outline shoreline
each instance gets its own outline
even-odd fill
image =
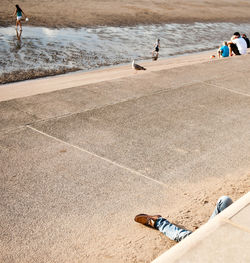
[[[150,30],[151,35],[156,34],[161,38],[164,50],[160,54],[160,59],[169,59],[173,57],[192,54],[197,54],[204,51],[212,51],[223,38],[222,33],[228,37],[232,28],[248,33],[250,29],[250,24],[238,24],[217,23],[211,24],[196,23],[188,25],[165,24],[161,26],[154,25],[149,27],[145,26],[127,27],[123,29],[107,27],[111,34],[103,34],[105,27],[89,29],[85,27],[78,30],[70,28],[62,29],[57,29],[49,31],[48,35],[53,34],[63,38],[58,48],[55,39],[46,36],[47,28],[39,27],[33,27],[27,24],[24,29],[25,34],[24,42],[13,41],[10,35],[14,26],[1,29],[1,36],[5,39],[6,34],[6,45],[13,46],[13,51],[9,52],[7,47],[5,47],[6,55],[0,58],[3,68],[3,72],[0,77],[0,84],[13,83],[20,81],[64,74],[70,72],[87,72],[90,70],[104,68],[114,65],[120,65],[130,62],[131,57],[151,60],[150,45],[137,51],[138,47],[134,47],[134,43],[137,39],[135,32],[139,32],[143,35],[145,30]],[[102,34],[105,40],[103,42],[108,41],[108,46],[112,45],[113,52],[119,52],[119,44],[123,38],[126,38],[128,43],[124,44],[122,54],[114,58],[112,53],[108,50],[103,54],[99,47],[102,41],[95,42],[95,47],[92,47],[89,38],[98,37],[102,38]],[[77,47],[68,48],[68,39],[66,31],[76,38]],[[185,43],[185,38],[198,38],[204,39],[196,44]],[[42,36],[40,40],[49,43],[48,48],[38,42],[35,36],[40,33]],[[209,35],[214,32],[217,32],[216,37],[213,42],[209,42]],[[120,33],[113,33],[121,38],[112,41],[112,31]],[[183,38],[178,40],[178,32],[184,32]],[[145,44],[154,41],[151,36],[150,40],[146,39],[143,40]],[[36,52],[32,52],[32,44],[37,45]],[[13,56],[18,63],[11,63]],[[26,62],[22,57],[27,57],[32,56]],[[169,32],[177,28],[171,36]],[[205,31],[205,35],[201,33],[197,37],[197,33]],[[184,34],[190,29],[191,33]],[[175,38],[180,43],[176,44]],[[78,54],[77,59],[74,53]],[[160,32],[168,32],[166,34]],[[99,54],[101,58],[98,59]],[[19,55],[21,59],[18,60]],[[32,62],[35,63],[33,67]]]
[[[71,88],[73,87],[96,83],[104,81],[108,81],[136,75],[149,74],[147,73],[158,71],[196,64],[218,60],[219,59],[210,59],[210,52],[215,53],[215,51],[205,51],[197,53],[180,55],[165,59],[160,59],[156,61],[146,60],[137,61],[148,69],[144,72],[139,72],[135,74],[134,70],[131,67],[131,63],[127,63],[119,65],[100,68],[87,71],[81,71],[69,72],[62,74],[52,76],[48,76],[25,80],[2,84],[0,86],[0,102],[23,97],[60,90]]]
[[[52,24],[41,23],[34,21],[25,22],[23,23],[23,27],[27,26],[32,27],[44,27],[50,29],[66,29],[68,28],[77,30],[83,28],[87,28],[87,29],[91,28],[114,27],[125,27],[148,26],[158,26],[168,24],[185,24],[189,25],[197,23],[212,23],[210,24],[216,23],[220,24],[221,23],[226,23],[230,24],[230,23],[238,25],[243,24],[249,24],[250,22],[250,18],[248,19],[230,19],[226,20],[216,19],[210,19],[206,20],[202,19],[197,20],[193,19],[185,19],[181,18],[176,20],[169,19],[160,21],[152,21],[136,22],[136,21],[132,23],[121,23],[115,24],[117,23],[94,24],[96,23],[90,24],[74,24],[68,23],[60,25]],[[15,27],[15,19],[11,22],[6,22],[6,23],[0,20],[0,27],[4,28],[11,27]]]
[[[18,75],[22,75],[25,73],[29,73],[29,71],[21,71],[17,72],[3,73],[1,79],[0,77],[0,87],[2,86],[1,85],[5,85],[17,83],[26,81],[35,80],[46,78],[66,75],[71,74],[80,73],[78,74],[86,73],[94,71],[109,69],[114,67],[116,68],[117,67],[129,65],[130,61],[126,63],[120,63],[116,65],[112,65],[102,66],[90,69],[68,68],[70,69],[64,68],[51,70],[51,71],[47,70],[43,70],[37,69],[38,70],[31,69],[32,74],[28,77],[26,76],[21,79],[18,76],[15,80],[11,77]],[[161,57],[157,62],[153,62],[154,63],[156,64],[160,61],[164,61],[173,59],[178,58],[184,56],[189,56],[203,54],[210,52],[215,52],[216,54],[216,50],[212,49],[202,51],[192,52],[176,55],[171,55],[168,57]],[[146,59],[144,60],[140,60],[141,62],[145,63],[152,62],[153,59]],[[8,78],[12,78],[12,79],[8,81]]]
[[[217,18],[209,19],[201,19],[203,18],[195,19],[192,18],[188,19],[181,18],[175,19],[166,19],[159,20],[156,21],[152,20],[148,20],[142,21],[132,20],[129,22],[122,22],[117,23],[117,22],[108,21],[104,23],[74,23],[68,22],[57,25],[58,24],[52,23],[42,22],[34,20],[28,22],[28,25],[34,27],[45,27],[51,29],[62,29],[67,28],[78,29],[82,28],[109,27],[127,27],[151,25],[174,24],[183,24],[206,23],[224,23],[245,24],[250,23],[250,18],[246,18],[224,19]],[[0,27],[4,27],[15,26],[15,20],[11,21],[3,22],[5,21],[0,20]]]

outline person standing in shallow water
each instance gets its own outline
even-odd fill
[[[18,25],[20,28],[20,35],[22,30],[22,25],[21,20],[23,20],[26,16],[22,9],[20,8],[18,4],[15,6],[16,8],[14,12],[13,16],[16,16],[16,30],[18,30]]]
[[[152,52],[152,57],[157,59],[159,54],[160,43],[160,39],[157,39],[154,45],[154,50]]]

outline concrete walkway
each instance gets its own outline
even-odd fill
[[[212,180],[245,174],[250,171],[250,72],[249,68],[250,56],[233,57],[229,59],[211,60],[206,56],[201,63],[192,63],[164,69],[163,65],[147,71],[119,78],[82,85],[76,80],[78,86],[44,93],[40,90],[37,95],[19,93],[16,99],[4,98],[0,105],[0,262],[148,262],[160,254],[159,245],[166,249],[165,240],[154,231],[139,227],[133,220],[134,216],[142,211],[167,214],[189,201],[194,191],[190,184],[194,184],[198,192],[201,183],[208,179]],[[27,85],[28,91],[32,90],[33,81],[15,84]],[[41,80],[46,91],[48,81]],[[0,90],[6,90],[7,86],[3,85]]]
[[[187,238],[170,249],[152,262],[153,263],[174,263],[181,262],[185,263],[202,262],[210,263],[215,262],[220,262],[225,263],[250,262],[250,252],[249,248],[250,240],[250,192],[238,200],[220,214],[193,233]]]

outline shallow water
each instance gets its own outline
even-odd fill
[[[215,49],[225,40],[229,40],[235,30],[248,35],[250,31],[250,24],[212,23],[173,24],[157,25],[142,25],[131,27],[104,27],[72,29],[73,28],[53,29],[38,27],[31,27],[24,25],[21,40],[17,40],[15,27],[0,28],[0,83],[22,80],[42,76],[51,75],[78,70],[88,70],[106,66],[115,65],[129,62],[133,60],[142,60],[151,59],[151,54],[156,38],[160,38],[161,42],[160,54],[160,58],[165,58],[178,55],[198,52]]]

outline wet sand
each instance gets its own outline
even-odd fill
[[[234,0],[225,0],[221,1],[213,0],[204,1],[198,0],[160,0],[156,1],[142,0],[137,1],[127,0],[114,1],[114,0],[101,1],[97,0],[89,1],[74,0],[70,1],[46,0],[42,1],[38,0],[28,0],[19,4],[30,19],[29,25],[56,27],[76,27],[85,26],[108,25],[118,26],[121,25],[152,24],[174,22],[192,22],[196,21],[211,22],[250,22],[250,2],[244,1],[238,2]],[[13,13],[15,1],[1,0],[0,22],[0,26],[12,25],[16,19],[9,17]]]

